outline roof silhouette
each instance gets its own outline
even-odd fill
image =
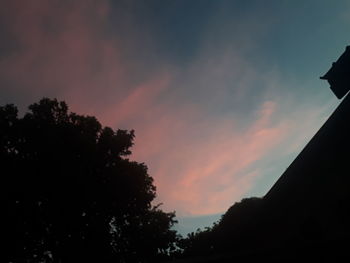
[[[205,231],[203,235],[192,240],[195,245],[189,251],[189,255],[195,255],[179,262],[216,262],[251,262],[255,261],[280,262],[298,262],[302,260],[309,262],[342,262],[344,257],[349,258],[347,243],[350,235],[350,94],[346,95],[350,88],[350,49],[348,46],[345,52],[322,78],[328,80],[332,90],[339,99],[345,97],[337,108],[304,148],[263,198],[254,201],[237,203],[230,208],[218,224],[211,231]]]
[[[282,262],[298,262],[302,259],[309,262],[342,262],[344,257],[349,257],[347,245],[350,233],[350,94],[346,95],[350,88],[350,50],[348,46],[345,52],[322,78],[328,80],[332,90],[338,98],[345,97],[337,108],[263,198],[256,202],[240,203],[245,210],[239,210],[237,204],[231,207],[225,214],[226,220],[222,219],[214,229],[197,239],[197,245],[192,252],[199,257],[191,257],[179,262],[251,262],[255,261]],[[210,254],[212,248],[215,254]],[[241,211],[250,211],[245,214]]]
[[[273,233],[277,240],[306,240],[311,237],[315,239],[325,241],[346,239],[350,232],[349,222],[350,200],[350,98],[348,94],[337,108],[273,186],[264,197],[269,220],[284,228],[283,233]],[[350,49],[348,46],[345,52],[322,78],[328,80],[332,90],[338,98],[342,98],[350,90]]]

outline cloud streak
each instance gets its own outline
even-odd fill
[[[290,154],[296,153],[329,112],[331,107],[328,103],[322,108],[319,104],[301,105],[289,86],[282,82],[282,74],[272,65],[260,66],[247,55],[263,32],[262,26],[252,27],[253,23],[234,26],[237,31],[252,32],[243,36],[232,36],[228,39],[219,36],[213,41],[212,36],[217,28],[222,28],[223,24],[215,24],[200,35],[200,43],[193,58],[184,65],[172,63],[157,53],[156,37],[145,27],[135,26],[132,13],[122,7],[116,10],[109,1],[84,1],[80,2],[39,0],[34,2],[8,1],[0,11],[1,22],[5,25],[6,41],[11,44],[0,57],[1,103],[16,102],[23,106],[33,102],[44,96],[55,97],[66,100],[73,110],[83,114],[95,115],[103,124],[115,128],[136,129],[136,139],[132,158],[147,164],[157,186],[158,202],[163,202],[166,210],[176,210],[178,215],[184,216],[220,213],[244,196],[251,194],[256,184],[266,177],[267,165],[274,161],[278,162]],[[310,119],[304,126],[298,123]],[[120,15],[121,19],[110,20]]]
[[[269,123],[273,113],[274,102],[266,102],[257,113],[257,119],[247,130],[239,131],[231,119],[207,119],[200,116],[186,117],[184,113],[179,115],[168,112],[166,121],[159,123],[151,123],[157,125],[155,130],[161,133],[160,137],[151,127],[151,132],[147,132],[147,126],[145,135],[150,134],[148,138],[139,133],[139,140],[135,149],[135,158],[142,160],[150,158],[147,147],[144,143],[161,146],[154,152],[150,162],[151,172],[156,179],[160,200],[166,200],[165,205],[169,208],[173,207],[187,215],[209,214],[223,211],[247,192],[253,183],[255,177],[259,175],[257,170],[250,170],[250,166],[267,154],[269,150],[277,145],[287,134],[288,124],[284,123],[273,126]]]

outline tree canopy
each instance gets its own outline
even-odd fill
[[[232,255],[241,251],[247,250],[257,246],[260,243],[261,223],[262,198],[252,197],[250,198],[245,198],[231,206],[222,216],[218,222],[214,223],[212,227],[208,227],[203,230],[199,229],[195,232],[189,233],[186,238],[181,239],[179,242],[179,246],[182,251],[182,257],[208,256],[221,254]]]
[[[13,105],[0,106],[0,137],[1,191],[3,206],[5,210],[3,227],[5,234],[7,262],[153,262],[168,255],[169,251],[173,250],[177,235],[171,228],[175,222],[175,212],[169,213],[164,212],[157,206],[152,206],[152,202],[156,196],[156,189],[144,163],[139,163],[128,159],[135,135],[133,130],[114,130],[108,127],[102,127],[95,117],[79,115],[68,111],[67,103],[45,98],[29,106],[29,110],[23,117],[19,117],[17,108]]]

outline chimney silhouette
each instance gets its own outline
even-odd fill
[[[330,85],[330,88],[336,96],[339,99],[343,98],[347,93],[350,89],[350,46],[347,46],[345,52],[341,55],[337,61],[333,63],[331,68],[329,70],[324,76],[320,77],[320,79],[327,80]]]

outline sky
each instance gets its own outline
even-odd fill
[[[350,42],[350,2],[345,0],[266,0],[229,1],[221,0],[123,0],[119,1],[99,0],[36,0],[30,1],[0,0],[0,105],[15,103],[23,113],[27,106],[44,97],[56,98],[67,102],[71,111],[86,115],[94,115],[103,125],[118,129],[134,129],[136,136],[131,159],[145,163],[149,168],[149,174],[154,178],[157,189],[155,204],[161,203],[164,211],[175,211],[179,222],[177,229],[183,234],[211,224],[232,205],[245,197],[262,196],[266,193],[329,116],[339,103],[326,82],[319,79],[342,53]]]

